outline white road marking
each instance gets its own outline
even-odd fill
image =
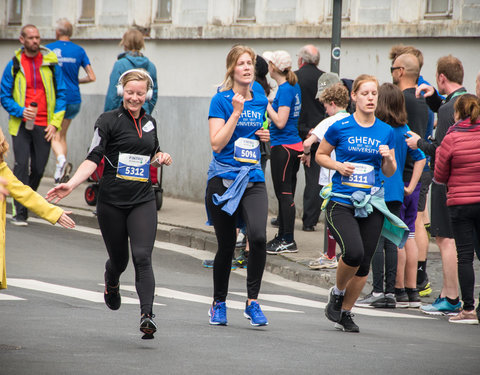
[[[204,296],[175,290],[161,287],[155,287],[155,295],[160,297],[176,299],[200,303],[208,305],[212,304],[212,296]],[[301,311],[293,310],[282,308],[275,307],[262,304],[261,307],[263,311],[283,312],[294,313],[304,313]],[[227,300],[227,304],[228,308],[243,310],[245,309],[245,302],[242,302]],[[133,286],[121,285],[121,289],[132,291],[134,288]]]
[[[286,288],[290,288],[298,291],[310,293],[315,295],[328,296],[328,289],[298,282],[286,279],[280,276],[265,271],[262,281]],[[214,255],[212,252],[188,247],[176,244],[159,241],[155,241],[154,247],[158,249],[171,251],[192,257],[201,260],[208,259],[212,259]],[[326,303],[285,295],[273,295],[272,299],[267,299],[265,294],[260,294],[259,299],[268,300],[272,302],[286,303],[296,305],[323,309],[326,305]],[[364,309],[354,307],[352,311],[356,314],[368,316],[419,319],[432,319],[431,317],[423,315],[413,315],[374,309]],[[193,300],[198,299],[196,302],[211,304],[211,297],[206,297],[178,291],[173,291],[184,297],[174,296],[170,296],[166,288],[155,288],[157,295],[169,298],[174,298],[186,300]],[[74,230],[84,233],[93,234],[101,236],[100,230],[82,226],[76,226]],[[227,303],[230,308],[239,309],[244,309],[244,304],[236,301],[228,301]],[[237,269],[235,273],[246,277],[246,269]],[[278,309],[274,307],[261,304],[263,310],[268,311],[280,311],[278,310],[269,310],[267,308]],[[33,218],[28,220],[40,223],[47,224],[44,220]],[[159,289],[163,289],[164,295],[156,291]],[[229,292],[229,293],[245,296],[245,294]],[[282,309],[291,312],[301,312],[299,311]],[[122,290],[127,286],[121,286]],[[301,299],[305,302],[300,303]]]
[[[4,294],[2,291],[0,294],[0,301],[15,300],[24,300],[23,298],[17,297],[10,295]]]
[[[315,308],[324,309],[326,305],[326,303],[293,296],[280,294],[270,294],[260,293],[259,298],[260,303],[265,300],[265,301],[276,302],[284,304],[288,304]],[[359,308],[354,307],[352,310],[353,313],[360,315],[379,317],[407,318],[410,319],[429,319],[431,318],[424,315],[414,315],[398,313],[386,310],[383,310]],[[242,292],[230,292],[228,293],[246,297],[246,294]]]
[[[8,282],[10,286],[52,294],[65,296],[97,303],[104,303],[104,295],[100,292],[95,292],[83,289],[76,288],[53,284],[31,279],[25,279],[9,278]],[[122,296],[122,304],[133,304],[138,305],[139,301],[133,298]],[[154,304],[158,306],[162,304]]]

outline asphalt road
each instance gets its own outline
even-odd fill
[[[480,363],[480,326],[448,324],[447,317],[430,318],[415,310],[355,310],[355,320],[362,332],[355,334],[337,331],[324,315],[327,290],[286,280],[270,274],[265,274],[260,302],[270,323],[268,327],[254,329],[243,316],[245,296],[245,270],[234,271],[231,276],[227,327],[209,326],[207,314],[212,292],[212,271],[201,267],[201,259],[212,257],[211,253],[165,243],[158,243],[153,259],[157,290],[154,311],[159,329],[154,340],[141,340],[139,329],[139,308],[134,286],[133,268],[131,264],[121,279],[123,304],[119,311],[110,311],[103,303],[103,273],[106,254],[101,237],[96,230],[85,228],[69,231],[33,220],[28,228],[18,228],[7,223],[7,270],[9,289],[0,292],[0,375],[29,374],[339,374],[477,374]]]

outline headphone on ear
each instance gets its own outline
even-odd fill
[[[153,88],[154,84],[152,79],[150,75],[146,71],[139,69],[131,69],[126,71],[119,77],[116,88],[117,90],[117,95],[119,96],[123,96],[124,90],[123,86],[121,82],[122,78],[127,74],[133,72],[138,72],[143,74],[148,77],[150,84],[146,94],[145,99],[147,101],[151,100],[153,96]]]

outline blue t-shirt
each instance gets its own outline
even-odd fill
[[[332,191],[338,193],[349,195],[358,190],[364,191],[369,194],[374,190],[382,186],[382,180],[379,173],[381,168],[382,158],[378,150],[380,145],[387,145],[391,149],[395,149],[395,141],[392,127],[376,118],[373,125],[367,128],[359,125],[355,120],[353,115],[343,119],[338,121],[329,127],[324,138],[329,144],[335,147],[336,160],[340,162],[347,162],[355,164],[355,171],[350,177],[342,176],[339,172],[335,172],[332,181],[333,182]],[[332,197],[333,201],[351,204],[350,200],[337,197]]]
[[[271,146],[286,145],[295,144],[301,142],[301,139],[298,132],[298,123],[301,107],[301,91],[298,83],[293,86],[290,83],[286,82],[279,86],[275,97],[272,104],[272,107],[277,113],[280,106],[286,106],[290,108],[289,116],[286,124],[284,128],[279,130],[272,121],[270,129],[270,136]]]
[[[241,167],[245,165],[251,166],[254,161],[260,162],[260,149],[254,145],[260,142],[255,132],[262,128],[265,113],[268,101],[265,95],[261,95],[256,92],[252,92],[253,99],[245,101],[243,111],[238,121],[234,132],[231,138],[225,147],[219,153],[213,152],[213,157],[219,162],[237,167]],[[209,118],[220,118],[227,122],[233,112],[232,99],[234,95],[233,89],[228,91],[218,92],[211,100],[209,112]],[[265,181],[263,173],[261,169],[255,169],[250,171],[250,182],[261,182]],[[233,172],[220,175],[221,178],[235,180],[237,173]]]
[[[395,143],[395,156],[397,167],[395,174],[388,178],[384,176],[380,169],[380,177],[384,182],[384,186],[385,194],[384,198],[386,202],[396,201],[403,202],[404,196],[404,189],[403,174],[407,153],[411,156],[414,162],[425,159],[425,155],[420,149],[414,150],[408,147],[405,141],[405,135],[410,129],[407,124],[404,126],[393,128]]]
[[[78,78],[80,66],[84,68],[88,65],[90,65],[90,61],[83,48],[70,41],[56,41],[45,46],[51,50],[58,56],[59,65],[62,69],[64,80],[67,90],[67,94],[66,98],[67,104],[81,103],[81,96],[80,94]]]

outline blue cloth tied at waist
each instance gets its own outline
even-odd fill
[[[332,197],[336,197],[349,199],[355,209],[354,217],[361,218],[369,217],[367,216],[372,213],[374,208],[378,209],[384,216],[384,222],[381,234],[383,236],[391,241],[400,248],[404,247],[409,234],[409,230],[406,224],[399,218],[388,210],[384,200],[384,191],[383,187],[379,188],[374,194],[368,194],[364,191],[357,190],[350,195],[332,192],[332,183],[324,187],[320,193],[320,195],[324,200],[322,207],[323,211]]]
[[[208,175],[208,180],[214,177],[230,172],[238,173],[234,181],[222,195],[216,193],[212,195],[212,200],[215,205],[220,205],[225,203],[222,210],[231,216],[236,211],[246,189],[250,178],[248,173],[252,170],[257,169],[261,170],[260,163],[238,167],[222,163],[213,158],[209,166]],[[207,225],[212,225],[209,212],[207,206]]]

